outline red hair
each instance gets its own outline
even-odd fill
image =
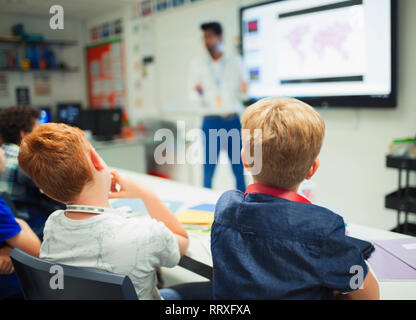
[[[25,137],[22,141],[18,158],[20,167],[36,184],[40,189],[53,199],[65,203],[69,203],[77,198],[85,186],[93,180],[93,173],[87,156],[92,147],[85,137],[84,132],[80,129],[63,124],[50,123],[39,126],[31,133]]]

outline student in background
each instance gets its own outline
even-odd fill
[[[329,299],[333,298],[354,299],[379,299],[379,290],[377,282],[370,272],[358,248],[351,244],[345,234],[345,226],[342,217],[325,208],[314,205],[297,193],[300,183],[305,179],[310,179],[315,173],[319,166],[318,156],[324,139],[325,125],[319,114],[311,107],[304,103],[294,99],[269,98],[262,100],[248,108],[243,117],[243,147],[242,156],[245,167],[249,170],[261,163],[261,171],[253,174],[254,184],[249,186],[245,193],[238,191],[229,191],[220,198],[217,204],[211,238],[211,244],[214,268],[213,291],[214,299]],[[361,270],[363,290],[351,285],[355,272],[351,272],[352,268]],[[247,163],[255,144],[261,144],[263,155]],[[262,137],[260,141],[255,138],[254,129],[262,129]]]
[[[8,206],[3,199],[0,198],[0,300],[5,299],[21,299],[23,298],[17,277],[16,275],[9,255],[13,248],[17,248],[36,257],[40,256],[39,255],[41,244],[39,239],[30,228],[24,220],[16,219]],[[4,151],[0,148],[0,172],[4,170]]]
[[[159,292],[156,288],[156,267],[173,267],[178,264],[181,256],[185,254],[189,241],[187,233],[181,224],[157,196],[144,186],[138,184],[130,179],[110,170],[88,142],[81,130],[62,124],[43,124],[24,138],[20,148],[19,165],[48,196],[67,205],[66,210],[59,210],[50,215],[44,228],[44,240],[41,247],[40,258],[50,261],[75,266],[100,269],[115,273],[128,275],[135,287],[139,300],[159,300],[163,295],[163,289]],[[141,198],[146,205],[150,218],[141,218],[127,209],[111,209],[108,198]]]
[[[0,111],[0,134],[4,143],[2,148],[5,152],[5,168],[4,172],[0,174],[0,191],[7,193],[14,203],[17,210],[16,215],[27,222],[38,236],[42,237],[43,227],[48,215],[58,208],[63,206],[48,198],[37,188],[33,182],[19,167],[17,158],[21,141],[29,133],[38,126],[38,119],[40,115],[40,111],[36,108],[21,106],[6,108]]]
[[[236,179],[237,190],[245,191],[244,169],[240,157],[239,151],[233,159],[233,143],[231,139],[228,140],[228,146],[221,145],[220,139],[213,141],[216,137],[210,137],[209,130],[226,130],[228,134],[232,129],[241,131],[241,125],[239,115],[244,109],[243,102],[248,88],[248,80],[244,70],[242,60],[240,56],[225,53],[223,49],[223,28],[218,22],[204,24],[201,26],[207,53],[193,61],[190,68],[189,91],[190,106],[195,114],[200,114],[204,115],[202,129],[206,138],[205,146],[204,188],[211,188],[217,163],[212,160],[217,160],[221,149],[225,149],[232,164],[232,169]],[[241,141],[238,149],[241,150]]]

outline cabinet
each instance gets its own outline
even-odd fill
[[[410,235],[416,236],[416,225],[409,222],[409,216],[412,214],[416,214],[416,187],[410,186],[410,175],[412,172],[416,172],[416,159],[413,159],[401,157],[387,156],[386,161],[386,166],[389,168],[393,168],[398,170],[398,187],[396,191],[390,194],[385,197],[385,207],[389,209],[397,210],[397,227],[393,231]],[[402,224],[402,216],[404,213],[404,221]],[[404,175],[404,181],[402,180]]]

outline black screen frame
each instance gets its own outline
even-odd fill
[[[59,123],[62,123],[78,127],[80,116],[82,109],[82,103],[78,102],[72,102],[74,103],[68,102],[61,102],[57,104],[56,112],[55,121]],[[71,123],[67,121],[63,121],[60,116],[60,111],[63,109],[68,107],[69,106],[76,107],[78,110],[78,116],[75,122],[73,123]]]
[[[398,92],[398,58],[398,0],[390,0],[391,4],[391,92],[388,96],[384,97],[368,95],[346,96],[305,97],[302,96],[294,97],[303,101],[317,108],[373,108],[392,109],[397,108]],[[288,1],[292,0],[275,0],[273,1],[268,1],[240,8],[240,28],[241,50],[241,54],[244,55],[244,41],[243,18],[244,11],[252,8],[279,2]],[[249,105],[256,102],[261,99],[255,99],[251,98],[245,102],[245,105]]]

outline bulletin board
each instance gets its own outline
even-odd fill
[[[121,39],[116,39],[109,42],[91,46],[86,48],[87,70],[87,75],[89,98],[89,104],[90,108],[105,108],[124,107],[126,94],[125,85],[125,69],[124,44]]]

